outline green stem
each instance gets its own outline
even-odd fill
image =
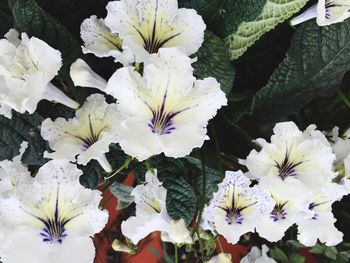
[[[151,175],[155,175],[154,169],[153,168],[150,162],[148,161],[150,160],[146,160],[145,163],[146,166],[148,171],[149,171],[153,174]]]
[[[336,91],[339,97],[348,108],[350,108],[350,102],[343,92],[339,89],[336,90],[338,91]]]
[[[225,253],[224,252],[220,238],[220,237],[219,235],[217,239],[218,243],[221,253]]]
[[[178,260],[178,247],[176,243],[175,244],[175,263],[176,263],[180,262]]]
[[[206,190],[206,174],[204,160],[204,156],[202,148],[200,152],[201,153],[202,169],[203,174],[202,181],[203,186],[202,184],[201,202],[196,225],[192,236],[193,236],[195,232],[197,235],[200,249],[202,261],[204,262],[204,253],[202,241],[200,237],[199,228],[200,223],[202,218],[203,211],[206,201],[206,194],[205,196]]]
[[[220,176],[223,178],[224,176],[222,165],[221,153],[219,144],[216,133],[215,128],[212,124],[209,125],[210,129],[213,136],[216,151],[217,155],[217,159],[219,167]]]

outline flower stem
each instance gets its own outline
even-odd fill
[[[338,90],[336,91],[339,97],[348,108],[350,108],[350,102],[349,100],[345,95],[340,89],[336,89]]]
[[[224,173],[222,168],[222,164],[221,153],[219,144],[216,133],[215,128],[212,123],[210,126],[209,126],[214,139],[215,147],[217,155],[218,166],[220,175],[223,179],[224,176]]]
[[[220,237],[219,235],[217,239],[218,243],[221,253],[225,253],[224,252],[220,238]]]
[[[176,243],[175,244],[175,263],[176,263],[180,262],[178,260],[178,247]]]

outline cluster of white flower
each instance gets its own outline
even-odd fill
[[[16,31],[12,28],[0,42],[0,114],[12,118],[12,111],[33,113],[42,99],[58,102],[77,110],[73,119],[45,119],[41,126],[41,135],[49,144],[52,152],[45,152],[44,157],[53,159],[40,168],[34,178],[20,159],[29,143],[22,143],[19,156],[0,162],[0,258],[6,263],[16,263],[25,259],[28,263],[47,262],[92,262],[95,254],[91,236],[100,231],[107,222],[108,214],[99,209],[100,195],[98,191],[85,189],[78,183],[81,172],[76,165],[85,165],[94,158],[106,172],[111,173],[113,168],[106,157],[110,144],[118,143],[126,154],[141,161],[161,153],[168,157],[184,157],[207,140],[207,123],[227,101],[218,81],[211,77],[198,81],[194,76],[192,64],[195,60],[188,57],[198,51],[204,39],[205,23],[194,9],[178,8],[177,0],[120,0],[107,3],[107,17],[103,19],[92,16],[81,24],[82,51],[101,57],[112,57],[122,65],[107,81],[93,71],[85,61],[79,59],[71,65],[70,75],[75,85],[97,89],[114,98],[116,103],[107,103],[105,95],[92,93],[81,107],[51,83],[61,67],[61,54],[41,40]],[[202,229],[224,236],[230,243],[237,243],[242,235],[255,230],[268,241],[279,241],[290,226],[297,223],[299,241],[309,247],[319,240],[331,246],[342,241],[342,233],[335,228],[331,205],[350,192],[350,139],[346,137],[338,138],[338,130],[334,129],[331,143],[313,124],[302,133],[293,122],[276,124],[271,141],[256,139],[262,150],[251,152],[245,161],[248,173],[228,171],[203,213]],[[166,190],[157,178],[157,171],[153,170],[146,173],[145,183],[135,187],[131,193],[136,204],[136,214],[122,223],[122,233],[135,244],[152,232],[161,231],[162,241],[177,244],[192,244],[199,236],[191,234],[184,220],[172,220],[166,209]],[[322,0],[317,4],[317,23],[327,25],[350,17],[348,0]],[[252,262],[259,257],[265,262],[275,262],[267,257],[267,246],[261,252],[255,247],[243,262]],[[230,256],[222,253],[208,262],[231,262]],[[301,18],[296,18],[293,24],[314,16],[316,7]],[[116,240],[113,248],[131,251]]]
[[[206,208],[204,215],[203,227],[224,236],[230,243],[237,243],[241,235],[255,230],[262,237],[273,242],[281,240],[286,230],[294,224],[298,225],[298,238],[301,243],[307,246],[314,246],[318,240],[329,245],[335,245],[341,242],[343,234],[334,227],[335,218],[332,213],[332,204],[349,193],[349,179],[350,139],[342,139],[337,137],[337,130],[335,130],[333,138],[333,145],[328,142],[326,136],[316,129],[315,125],[311,125],[302,133],[293,122],[277,123],[270,143],[262,139],[255,140],[261,147],[260,151],[253,150],[244,162],[249,171],[245,175],[241,172],[227,172],[224,180]],[[252,188],[252,180],[258,182]]]

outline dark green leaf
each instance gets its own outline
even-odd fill
[[[252,108],[257,118],[263,121],[273,122],[284,116],[296,113],[309,102],[315,98],[332,94],[341,82],[345,73],[350,70],[350,19],[344,22],[325,27],[320,27],[313,21],[307,22],[298,27],[296,32],[293,37],[291,46],[284,61],[280,65],[271,77],[268,84],[258,92],[254,98]]]
[[[188,182],[184,179],[185,171],[184,166],[180,160],[172,159],[166,159],[166,161],[159,167],[158,171],[158,175],[159,179],[163,182],[164,187],[167,189],[166,206],[168,214],[174,219],[177,220],[183,218],[188,225],[192,221],[196,208],[196,195],[194,190]]]
[[[20,114],[13,112],[12,119],[7,119],[6,117],[0,116],[0,160],[11,159],[15,156],[19,154],[20,145],[23,141],[27,141],[29,144],[27,149],[22,157],[23,163],[27,165],[40,165],[44,164],[47,160],[43,158],[43,152],[47,149],[46,144],[40,134],[40,128],[42,119],[39,115],[35,113],[31,115],[27,114]]]
[[[79,166],[79,168],[83,171],[83,175],[80,178],[80,183],[85,187],[91,189],[96,189],[99,184],[99,179],[102,173],[104,173],[104,171],[96,160],[92,160],[85,166]]]
[[[11,28],[15,25],[14,24],[12,16],[10,10],[9,11],[7,0],[0,0],[0,38],[2,38],[4,34],[6,34],[9,30]]]
[[[230,60],[228,56],[228,51],[224,44],[222,40],[216,36],[211,32],[207,31],[205,35],[205,39],[203,45],[196,54],[198,61],[193,64],[195,76],[201,79],[208,77],[213,77],[217,79],[221,85],[221,89],[228,95],[232,89],[234,78],[235,73],[232,65]]]
[[[310,252],[316,254],[320,254],[324,253],[324,249],[323,246],[316,244],[318,245],[315,245],[312,249],[311,247]]]

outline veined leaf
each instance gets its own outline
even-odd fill
[[[293,37],[291,45],[286,57],[272,75],[267,85],[256,94],[253,100],[252,108],[256,117],[263,121],[274,121],[280,118],[297,112],[308,103],[315,98],[332,94],[341,82],[345,73],[350,70],[350,18],[344,22],[325,27],[319,27],[315,21],[309,21],[299,26]]]
[[[230,56],[232,60],[237,59],[265,33],[273,29],[280,23],[286,20],[301,9],[309,0],[268,0],[261,13],[255,21],[245,22],[241,23],[235,33],[226,37],[225,41],[229,49]]]
[[[42,120],[41,116],[35,113],[30,115],[28,114],[19,114],[13,111],[12,119],[7,119],[6,117],[0,116],[0,160],[11,159],[15,156],[19,154],[20,144],[24,141],[28,141],[28,147],[22,157],[23,163],[27,165],[41,165],[48,161],[43,158],[43,153],[46,149],[46,143],[40,135],[40,127]]]
[[[221,85],[221,89],[228,95],[232,88],[235,74],[234,69],[229,58],[227,48],[224,44],[222,40],[211,32],[207,31],[205,35],[205,39],[203,45],[196,54],[198,61],[193,64],[195,76],[201,79],[208,77],[212,77],[216,78]]]

